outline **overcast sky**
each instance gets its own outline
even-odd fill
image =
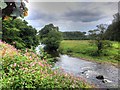
[[[118,3],[116,2],[29,2],[27,5],[29,11],[29,15],[25,18],[29,23],[31,25],[37,29],[39,30],[45,26],[46,24],[53,23],[54,25],[59,27],[60,31],[86,31],[97,28],[96,27],[96,25],[103,24],[109,24],[111,23],[113,19],[113,15],[117,12],[118,12]]]

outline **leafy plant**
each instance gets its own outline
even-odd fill
[[[1,0],[0,3],[0,7],[2,10],[2,14],[3,20],[6,20],[11,17],[12,18],[14,19],[18,17],[23,17],[28,15],[27,11],[28,11],[27,7],[26,7],[24,2],[23,1],[23,0],[17,0],[17,2],[15,1],[10,2],[10,1]],[[26,1],[28,0],[25,0]]]
[[[0,62],[2,62],[2,70],[0,71],[2,74],[2,78],[0,78],[0,89],[7,88],[11,89],[32,88],[37,88],[35,89],[42,88],[90,88],[93,86],[88,85],[85,81],[80,78],[76,78],[73,76],[63,72],[64,73],[60,73],[59,71],[60,69],[53,70],[51,69],[51,65],[48,64],[47,60],[41,59],[40,60],[40,56],[37,55],[31,51],[30,53],[26,48],[26,51],[24,53],[19,50],[16,49],[12,46],[8,44],[4,43],[0,41],[0,54],[2,54],[2,59],[0,59]]]

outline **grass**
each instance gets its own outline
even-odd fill
[[[2,67],[0,67],[0,77],[2,76],[2,78],[0,78],[0,85],[0,89],[7,88],[11,89],[10,90],[26,88],[50,88],[48,89],[55,88],[93,88],[93,86],[86,83],[86,81],[85,81],[79,77],[75,77],[72,75],[65,73],[60,73],[59,70],[52,70],[50,64],[48,64],[47,60],[43,59],[40,59],[41,57],[37,55],[31,51],[30,51],[26,49],[24,53],[20,50],[18,50],[12,46],[0,40],[0,55],[2,56],[0,60],[0,65],[2,62]]]
[[[59,50],[62,54],[68,54],[75,57],[82,58],[88,60],[97,62],[102,63],[112,64],[113,65],[118,66],[118,62],[120,61],[119,58],[120,58],[118,54],[119,50],[119,47],[120,43],[112,41],[108,41],[112,44],[112,46],[105,49],[103,49],[103,52],[101,56],[94,56],[94,54],[95,54],[97,50],[97,46],[94,44],[89,43],[92,41],[88,40],[63,40],[60,45]]]

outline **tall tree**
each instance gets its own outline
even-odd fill
[[[107,25],[105,24],[101,24],[96,26],[98,28],[94,30],[90,30],[89,33],[90,33],[89,38],[93,40],[92,44],[93,43],[94,45],[94,42],[97,46],[97,55],[100,55],[102,52],[104,46],[103,41],[104,39],[105,41],[104,34],[107,28]]]
[[[35,34],[37,34],[37,30],[31,26],[26,25],[28,24],[25,20],[17,19],[13,20],[9,19],[8,20],[4,20],[3,23],[2,32],[3,32],[2,36],[2,40],[8,43],[13,45],[17,48],[21,49],[22,48],[28,48],[35,47],[39,44],[39,40],[37,35]]]
[[[62,36],[60,31],[59,33],[59,28],[54,26],[53,24],[47,24],[49,25],[45,25],[45,27],[40,30],[39,33],[40,38],[42,43],[46,45],[45,48],[45,50],[49,51],[47,52],[52,51],[57,51],[58,48],[61,40],[62,40]]]
[[[120,13],[118,13],[114,15],[114,18],[112,24],[109,25],[107,31],[106,30],[105,35],[106,39],[110,40],[119,41],[120,41],[120,36],[119,38],[120,34]]]

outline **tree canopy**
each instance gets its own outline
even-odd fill
[[[3,34],[2,35],[2,40],[8,43],[13,45],[17,48],[21,49],[22,48],[31,48],[32,46],[35,47],[39,44],[39,40],[37,35],[35,34],[37,34],[37,30],[31,26],[29,26],[27,22],[24,20],[18,19],[12,20],[11,19],[3,21],[3,25],[2,30]]]
[[[120,41],[120,13],[116,13],[114,16],[114,18],[112,24],[109,25],[107,31],[105,33],[106,40],[107,38],[109,40]]]
[[[53,24],[47,24],[49,25],[45,25],[45,27],[40,30],[39,33],[40,38],[42,43],[46,45],[45,48],[45,50],[50,51],[56,51],[58,49],[61,39],[62,41],[62,36],[60,31],[59,33],[59,28],[54,26]]]

